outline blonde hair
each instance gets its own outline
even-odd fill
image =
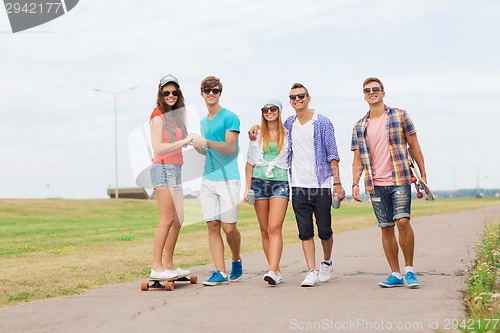
[[[270,152],[270,145],[271,139],[269,131],[268,121],[264,117],[262,114],[261,119],[261,132],[259,142],[260,145],[263,146],[265,152]],[[278,123],[278,127],[277,131],[278,133],[276,139],[277,151],[279,152],[283,149],[284,145],[285,137],[285,130],[282,124],[281,115],[280,109],[278,112],[278,117],[277,121]]]

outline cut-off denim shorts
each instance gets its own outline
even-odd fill
[[[374,186],[374,193],[370,195],[370,198],[375,215],[378,221],[378,224],[381,228],[394,226],[396,220],[403,218],[410,218],[411,202],[411,190],[410,185],[403,185],[399,186]]]
[[[251,188],[255,193],[255,200],[267,200],[275,198],[282,198],[289,199],[290,195],[289,183],[286,181],[266,180],[257,178],[252,178],[251,183]]]
[[[151,182],[154,188],[161,187],[175,187],[175,189],[182,189],[182,185],[181,172],[182,165],[172,164],[153,164],[150,169]]]

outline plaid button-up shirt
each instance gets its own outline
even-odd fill
[[[321,114],[315,113],[313,117],[314,137],[315,165],[318,184],[319,188],[323,182],[332,176],[332,170],[330,164],[332,160],[340,161],[335,137],[335,133],[333,125],[329,119]],[[290,181],[292,177],[292,175],[293,142],[292,141],[293,133],[292,131],[294,123],[296,119],[296,114],[286,119],[283,125],[289,133],[288,138],[289,156],[288,154]]]
[[[392,165],[392,173],[394,185],[398,186],[403,185],[410,184],[410,170],[407,152],[407,146],[406,135],[411,135],[416,133],[415,127],[406,111],[384,105],[385,109],[386,127],[385,125],[386,134],[389,146]],[[353,129],[351,145],[351,151],[359,150],[365,178],[365,191],[370,194],[374,192],[373,177],[369,150],[366,135],[366,131],[368,123],[369,112],[355,124]]]

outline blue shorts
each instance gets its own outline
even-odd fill
[[[292,206],[294,210],[299,233],[299,239],[304,240],[308,240],[314,237],[313,213],[316,219],[316,223],[318,230],[318,237],[322,240],[329,240],[333,234],[332,228],[331,213],[332,197],[330,188],[308,188],[292,187]]]
[[[400,186],[374,186],[374,193],[370,195],[370,198],[375,215],[378,221],[379,228],[395,226],[395,221],[402,218],[410,218],[411,202],[411,190],[410,185],[404,185]]]
[[[154,188],[161,187],[174,187],[177,189],[182,189],[181,169],[182,165],[172,164],[153,164],[150,169],[150,175],[152,184]]]
[[[282,198],[289,199],[290,195],[289,185],[288,181],[283,181],[267,180],[256,178],[252,178],[251,183],[251,188],[255,193],[255,200],[267,200],[275,198]]]

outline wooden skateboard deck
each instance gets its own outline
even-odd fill
[[[141,283],[141,291],[147,291],[150,289],[157,289],[170,291],[174,291],[174,285],[176,281],[189,282],[192,284],[197,284],[197,276],[190,275],[192,276],[179,276],[175,278],[169,279],[162,279],[150,278],[148,282]]]
[[[418,166],[412,154],[410,149],[408,149],[408,154],[411,176],[411,183],[414,184],[417,193],[416,194],[417,198],[420,199],[423,197],[423,192],[425,192],[428,200],[434,200],[433,194],[429,187],[422,179],[419,171]]]

